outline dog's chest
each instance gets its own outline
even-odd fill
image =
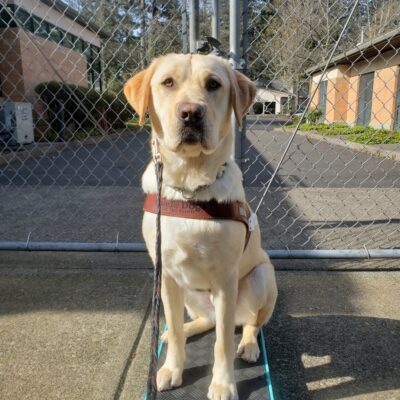
[[[164,273],[171,275],[181,287],[205,290],[210,288],[213,277],[221,272],[240,257],[242,251],[241,246],[243,242],[244,229],[241,223],[233,221],[213,221],[199,220],[162,216],[162,253]],[[143,231],[147,246],[151,253],[155,245],[155,214],[145,213],[143,221]]]

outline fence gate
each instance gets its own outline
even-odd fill
[[[241,132],[236,128],[236,157],[242,169],[249,202],[258,212],[265,247],[284,257],[297,255],[352,256],[399,256],[400,148],[396,106],[399,102],[400,29],[397,24],[400,14],[396,0],[321,1],[305,0],[205,2],[171,0],[158,3],[149,1],[127,2],[81,0],[47,1],[1,0],[0,8],[0,249],[144,250],[140,228],[142,201],[140,178],[149,159],[149,125],[140,128],[121,92],[124,82],[137,71],[147,66],[153,57],[170,52],[195,51],[208,44],[201,41],[208,36],[218,37],[235,68],[247,74],[258,85],[257,98]],[[367,98],[370,118],[358,118]],[[315,250],[327,250],[327,253],[311,253]],[[362,84],[367,75],[371,84]],[[305,118],[296,130],[303,113]]]

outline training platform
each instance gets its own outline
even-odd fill
[[[183,374],[183,383],[181,387],[160,393],[157,399],[162,400],[184,399],[187,400],[203,400],[207,398],[207,393],[212,377],[213,353],[215,338],[215,332],[214,330],[206,334],[196,336],[187,340],[186,349],[186,359],[185,368]],[[273,400],[273,394],[265,345],[264,335],[260,331],[259,340],[261,354],[257,363],[250,364],[239,358],[235,358],[235,375],[239,398],[241,400]],[[165,350],[166,345],[161,344],[159,349],[160,353],[159,368],[163,363],[166,351]],[[241,338],[241,330],[237,329],[235,336],[236,348]]]

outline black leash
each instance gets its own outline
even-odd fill
[[[163,167],[158,149],[157,138],[153,142],[153,158],[157,183],[157,210],[156,223],[155,264],[153,286],[152,308],[151,315],[151,348],[150,361],[147,385],[147,400],[156,400],[157,396],[157,387],[156,378],[158,359],[158,347],[160,327],[159,323],[160,317],[161,289],[162,258],[161,249],[161,201],[162,175]]]

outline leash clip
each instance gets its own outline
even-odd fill
[[[254,231],[256,227],[258,224],[258,219],[256,213],[252,212],[249,218],[248,219],[248,227],[250,232]]]

